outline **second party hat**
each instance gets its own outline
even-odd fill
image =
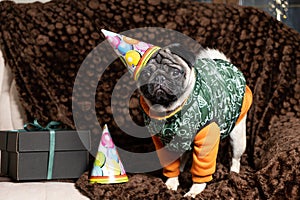
[[[92,171],[89,179],[90,183],[99,183],[104,184],[119,183],[128,182],[128,178],[124,169],[123,165],[121,161],[115,145],[112,139],[108,129],[107,125],[105,125],[102,133],[101,140],[99,145],[98,150],[94,163]]]

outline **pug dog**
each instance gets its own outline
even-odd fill
[[[233,151],[233,156],[230,171],[239,173],[240,169],[240,159],[246,148],[246,120],[247,114],[252,102],[252,94],[243,75],[230,61],[224,54],[217,50],[202,48],[197,56],[180,45],[174,44],[158,50],[150,59],[141,72],[137,82],[140,94],[140,103],[144,112],[145,122],[152,136],[153,141],[155,145],[159,159],[163,167],[163,174],[168,178],[165,183],[168,188],[172,190],[176,190],[180,184],[178,177],[186,161],[186,152],[191,152],[192,156],[192,164],[191,171],[193,183],[189,191],[184,195],[193,197],[202,192],[206,187],[207,182],[211,181],[216,168],[216,160],[218,151],[219,141],[229,135]]]

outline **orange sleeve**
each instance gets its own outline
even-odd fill
[[[253,98],[252,92],[248,86],[246,84],[245,94],[244,96],[242,105],[240,115],[236,122],[237,125],[244,117],[246,115],[252,104]]]
[[[200,131],[195,137],[194,141],[193,162],[191,170],[193,182],[199,183],[206,182],[212,180],[212,175],[215,171],[216,167],[216,159],[217,157],[220,138],[220,130],[218,126],[215,122],[214,122],[201,129]]]
[[[170,151],[164,148],[163,149],[163,145],[158,137],[154,136],[152,136],[152,139],[154,143],[158,157],[163,168],[163,175],[169,178],[178,176],[180,173],[180,156],[178,153]]]

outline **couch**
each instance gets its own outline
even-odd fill
[[[10,116],[12,120],[21,118],[25,121],[39,120],[45,123],[51,120],[61,121],[68,127],[73,129],[78,126],[91,130],[95,136],[94,143],[98,143],[97,135],[99,131],[98,127],[108,123],[115,143],[128,151],[141,152],[154,150],[150,138],[138,139],[128,135],[120,128],[132,120],[141,125],[143,124],[138,104],[138,94],[130,88],[135,83],[123,74],[127,72],[118,58],[108,66],[98,64],[106,58],[100,54],[97,59],[85,60],[91,51],[96,54],[104,51],[100,48],[98,52],[96,46],[105,40],[100,33],[101,28],[119,32],[146,27],[159,27],[178,31],[193,39],[203,46],[217,49],[224,52],[231,60],[246,76],[247,82],[254,94],[254,101],[248,115],[247,128],[247,150],[242,159],[241,174],[229,173],[231,151],[227,139],[221,142],[216,173],[205,191],[195,198],[202,199],[234,198],[239,199],[276,199],[281,198],[298,199],[300,191],[299,146],[300,84],[300,34],[259,9],[234,5],[200,3],[195,1],[163,0],[136,0],[132,1],[116,0],[111,1],[105,0],[55,0],[47,3],[17,4],[10,2],[0,2],[0,46],[6,64],[5,69],[11,72],[17,95],[13,98],[24,111],[15,118]],[[177,192],[167,190],[163,183],[164,179],[158,170],[150,173],[129,173],[129,183],[114,185],[88,184],[88,171],[80,177],[75,184],[78,190],[84,195],[92,199],[181,199],[191,184],[188,169],[180,176],[181,186]],[[91,67],[83,73],[90,78],[76,85],[82,98],[79,104],[72,102],[73,88],[77,73],[84,62]],[[134,36],[146,41],[151,40],[168,44],[176,41],[177,37],[161,38],[163,29],[147,34],[136,32]],[[115,105],[121,108],[120,113],[121,119],[114,118],[112,109]],[[132,92],[128,108],[122,99],[127,92]],[[140,163],[126,163],[125,168],[131,165],[148,165],[147,160]],[[111,102],[112,92],[116,92],[118,102]],[[122,76],[128,84],[118,85],[118,81]],[[74,120],[79,114],[81,118],[80,124],[75,124]],[[97,117],[95,121],[90,114],[93,110]],[[93,97],[88,91],[92,89],[96,91]],[[97,77],[106,68],[101,78]]]

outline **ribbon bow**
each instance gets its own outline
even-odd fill
[[[45,127],[41,126],[36,119],[35,119],[33,123],[27,123],[24,125],[24,129],[27,131],[47,131],[56,130],[60,130],[60,128],[59,128],[61,124],[61,122],[53,121],[49,122]]]
[[[52,121],[48,123],[45,127],[41,126],[36,119],[35,119],[33,123],[26,123],[24,126],[24,130],[29,131],[50,131],[49,150],[48,165],[47,176],[47,180],[52,179],[53,169],[54,158],[55,150],[55,132],[56,130],[60,130],[59,125],[60,127],[61,123],[56,121]]]

